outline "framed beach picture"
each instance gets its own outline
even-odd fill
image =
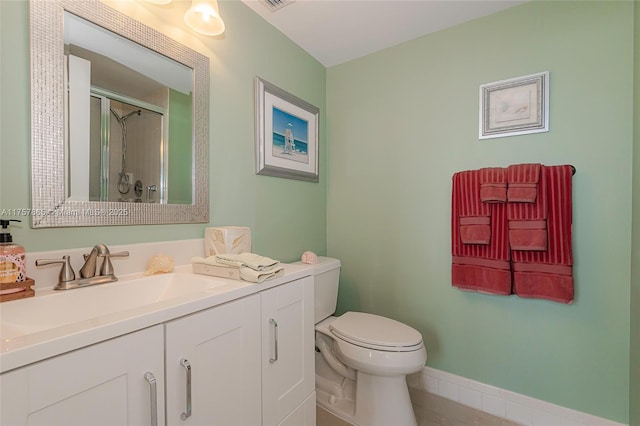
[[[484,139],[543,132],[547,132],[549,128],[549,71],[480,85],[480,111],[479,138]]]
[[[318,165],[319,109],[303,100],[258,77],[255,82],[256,88],[256,173],[260,175],[274,176],[313,182],[319,182]]]

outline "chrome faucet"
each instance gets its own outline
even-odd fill
[[[37,259],[35,263],[38,266],[59,263],[63,264],[59,276],[58,283],[53,290],[64,290],[117,281],[111,261],[111,257],[128,257],[130,252],[126,251],[111,254],[106,245],[101,243],[94,246],[90,253],[84,255],[85,262],[80,271],[80,278],[76,279],[75,274],[69,260],[69,256],[65,256],[61,259]],[[102,264],[98,275],[96,275],[97,271],[97,260],[99,256],[103,258]]]
[[[89,255],[84,255],[85,260],[84,264],[80,270],[80,276],[83,278],[90,278],[96,276],[97,266],[97,260],[98,256],[106,257],[103,263],[107,260],[110,255],[108,248],[103,244],[101,243],[94,246]]]

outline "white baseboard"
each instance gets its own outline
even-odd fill
[[[484,412],[527,426],[627,426],[624,424],[613,421],[557,405],[479,382],[429,367],[425,367],[422,371],[408,376],[408,382],[409,386],[450,399]]]

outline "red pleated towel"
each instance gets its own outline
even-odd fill
[[[490,216],[474,216],[472,217],[460,217],[460,237],[463,244],[489,244],[491,239]]]
[[[507,195],[507,201],[512,202],[535,203],[538,193],[538,184],[540,177],[541,164],[520,164],[508,166],[507,175],[508,186]]]
[[[487,202],[491,203],[496,202],[507,202],[507,168],[484,168],[479,170],[480,180],[480,198],[482,202]]]
[[[452,285],[463,290],[505,295],[511,294],[511,283],[510,254],[507,236],[506,203],[483,203],[480,199],[480,174],[478,170],[458,172],[453,175],[452,183]],[[480,243],[472,243],[473,238],[483,241]],[[475,226],[472,231],[464,228],[466,226]],[[486,240],[487,233],[490,238]]]
[[[512,252],[514,293],[521,297],[545,299],[563,303],[569,303],[573,302],[574,290],[572,266],[572,168],[568,165],[560,166],[542,166],[541,171],[541,180],[539,189],[544,188],[548,211],[547,225],[548,239],[547,249],[543,251],[521,250]],[[542,198],[542,190],[537,197]]]
[[[548,216],[548,202],[545,173],[539,173],[544,167],[538,164],[533,165],[527,164],[522,164],[509,167],[509,176],[513,175],[520,176],[530,176],[535,173],[531,170],[538,170],[539,182],[533,202],[519,202],[513,201],[508,195],[507,212],[507,216],[509,231],[509,241],[511,250],[547,250],[548,242],[547,220]],[[510,181],[508,185],[512,185]]]

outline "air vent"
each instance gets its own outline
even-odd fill
[[[274,12],[294,2],[296,0],[261,0],[261,3],[266,7],[272,12]]]

